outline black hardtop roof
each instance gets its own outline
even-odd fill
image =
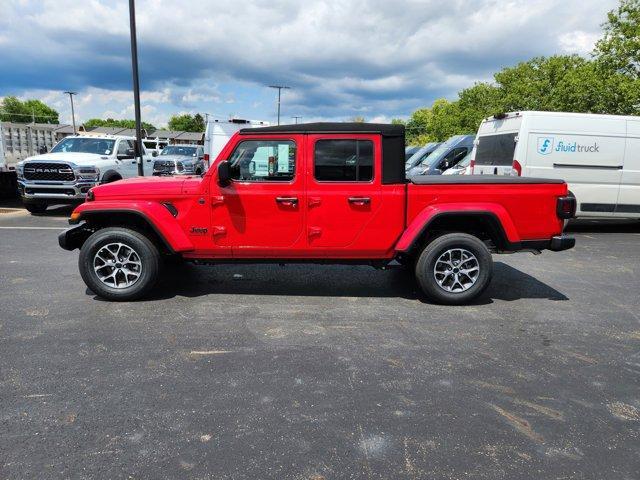
[[[353,122],[317,122],[315,123],[306,123],[241,129],[239,134],[260,134],[283,133],[373,133],[380,134],[384,136],[404,136],[405,130],[404,125],[396,124],[367,123]]]

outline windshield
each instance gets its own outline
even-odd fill
[[[431,153],[427,158],[423,160],[422,165],[425,166],[429,166],[435,161],[437,161],[449,152],[453,146],[459,142],[461,136],[455,136],[450,138]]]
[[[103,155],[110,155],[114,148],[115,140],[94,138],[85,137],[81,138],[70,138],[72,137],[61,140],[51,151],[53,153],[67,152],[82,153],[87,153]]]
[[[196,147],[174,146],[167,146],[162,150],[161,155],[170,155],[189,156],[193,156],[196,152]]]
[[[410,166],[415,165],[423,161],[429,156],[430,156],[439,144],[434,142],[430,142],[421,148],[416,151],[406,162],[406,166]]]
[[[472,151],[468,151],[470,152],[459,162],[457,164],[454,168],[465,168],[469,166],[471,161],[471,157]]]

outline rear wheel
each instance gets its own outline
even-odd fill
[[[82,246],[79,259],[79,270],[86,285],[97,295],[109,300],[122,301],[133,300],[143,297],[154,285],[158,279],[160,268],[160,259],[158,250],[148,238],[136,231],[124,228],[113,227],[99,230],[90,236]]]
[[[437,238],[426,246],[419,257],[416,266],[416,278],[421,288],[428,297],[439,303],[455,305],[468,303],[479,295],[486,289],[490,282],[492,274],[492,259],[491,254],[484,243],[478,238],[468,234],[460,233],[451,233]]]
[[[27,211],[28,211],[33,214],[40,214],[44,213],[47,209],[48,205],[44,202],[29,202],[31,203],[26,203],[24,204]]]

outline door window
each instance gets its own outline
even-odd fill
[[[133,141],[129,140],[121,140],[118,146],[118,150],[117,155],[125,155],[133,157],[134,153],[134,145]]]
[[[248,140],[239,142],[229,160],[231,178],[238,181],[291,181],[295,174],[296,152],[296,142],[285,140]]]
[[[468,151],[467,147],[460,147],[455,149],[454,149],[448,154],[444,157],[437,167],[440,170],[445,170],[454,166],[467,155]]]
[[[373,142],[368,140],[319,140],[315,143],[314,160],[314,176],[316,180],[322,181],[370,182],[373,178]]]

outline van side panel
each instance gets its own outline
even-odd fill
[[[626,147],[622,174],[622,178],[616,211],[616,216],[625,217],[636,217],[640,216],[640,120],[627,120],[627,132]]]
[[[625,149],[626,123],[623,119],[616,118],[577,116],[556,116],[532,115],[529,120],[529,128],[527,139],[526,161],[523,166],[523,176],[564,179],[576,197],[578,205],[577,216],[611,216],[615,209],[620,186]]]

